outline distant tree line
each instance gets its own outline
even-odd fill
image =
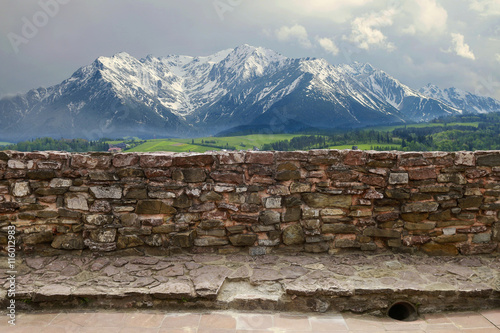
[[[108,151],[109,145],[105,141],[109,139],[103,139],[95,141],[90,141],[83,139],[56,139],[45,137],[20,142],[12,145],[0,147],[3,150],[14,150],[26,152],[35,151],[55,150],[59,151],[76,152],[99,151]]]

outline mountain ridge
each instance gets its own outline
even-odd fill
[[[201,57],[172,55],[157,57],[149,55],[139,60],[123,51],[110,57],[99,57],[89,65],[81,67],[60,84],[45,88],[34,89],[25,94],[0,99],[0,139],[12,141],[43,136],[96,139],[106,137],[136,136],[150,138],[154,136],[171,137],[211,135],[243,126],[270,126],[273,131],[290,124],[297,128],[323,128],[360,127],[381,124],[426,121],[445,115],[452,115],[467,112],[493,112],[500,103],[492,98],[484,99],[469,93],[455,94],[450,98],[450,90],[429,89],[417,91],[403,84],[393,77],[367,63],[356,63],[333,66],[323,59],[313,58],[288,58],[272,50],[245,44],[233,49],[222,50],[212,55]],[[465,98],[461,105],[460,96]]]

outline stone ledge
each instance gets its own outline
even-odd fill
[[[171,308],[175,309],[186,308],[322,312],[331,311],[342,311],[382,313],[396,300],[405,300],[419,305],[419,312],[459,311],[495,308],[500,307],[500,256],[450,257],[435,257],[388,254],[372,255],[357,253],[337,256],[319,255],[268,255],[257,257],[242,255],[199,255],[183,254],[166,257],[115,257],[97,257],[89,255],[76,256],[28,257],[18,263],[16,280],[17,290],[17,305],[24,310],[33,310],[56,307],[65,308]],[[8,300],[7,294],[1,293],[0,300],[3,307]],[[1,269],[0,278],[6,278],[6,269]]]

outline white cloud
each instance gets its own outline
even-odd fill
[[[469,4],[469,8],[479,13],[480,15],[485,16],[500,16],[500,1],[498,0],[470,0]]]
[[[350,36],[345,36],[343,38],[352,42],[362,49],[369,50],[372,46],[384,48],[390,51],[395,49],[394,43],[387,42],[387,37],[377,28],[391,26],[393,23],[393,17],[396,13],[395,9],[388,9],[377,13],[372,13],[355,19],[351,24],[352,31]]]
[[[298,41],[301,46],[305,48],[311,48],[312,44],[308,36],[307,30],[302,26],[297,24],[290,27],[284,26],[279,29],[275,31],[276,38],[281,41]]]
[[[411,17],[409,19],[412,23],[401,31],[404,33],[414,35],[419,33],[426,34],[432,33],[434,34],[446,32],[448,13],[444,8],[438,4],[436,0],[415,0],[413,1],[405,1],[402,10]]]
[[[495,57],[496,61],[500,63],[500,53],[496,54],[495,53]]]
[[[322,48],[327,52],[333,55],[337,55],[339,53],[339,49],[338,48],[335,44],[334,41],[328,38],[324,38],[316,37],[317,41]]]
[[[265,6],[272,7],[277,6],[278,10],[287,13],[291,12],[295,15],[298,15],[310,18],[324,18],[330,21],[341,23],[349,21],[353,15],[353,11],[355,11],[359,8],[365,7],[376,1],[372,0],[316,0],[312,1],[296,0],[274,0],[265,2]]]
[[[470,59],[475,60],[475,56],[473,52],[471,50],[469,46],[469,45],[464,42],[464,35],[457,33],[451,33],[452,41],[453,44],[452,51],[456,52],[456,54],[462,57]]]

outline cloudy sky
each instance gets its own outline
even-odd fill
[[[160,56],[171,54],[207,55],[243,44],[267,47],[289,57],[322,57],[333,63],[368,62],[394,76],[416,90],[431,81],[444,89],[451,86],[500,99],[500,0],[241,0],[0,0],[0,96],[23,93],[32,88],[54,85],[67,78],[80,67],[88,64],[101,55],[110,56],[123,50],[140,59],[149,54]]]

